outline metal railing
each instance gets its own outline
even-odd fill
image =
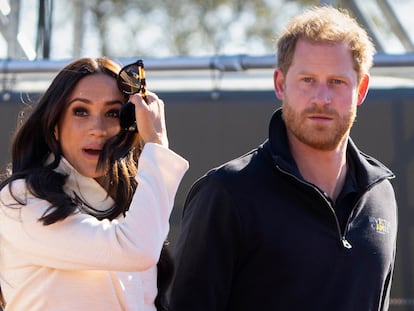
[[[176,70],[209,70],[214,69],[220,71],[240,71],[252,69],[257,69],[274,68],[276,65],[276,59],[275,55],[252,56],[246,55],[220,55],[216,56],[194,57],[143,58],[147,69],[163,71]],[[60,60],[36,60],[32,61],[26,60],[10,60],[4,59],[0,61],[0,73],[49,73],[58,71],[74,59]],[[414,67],[414,53],[400,54],[389,54],[379,53],[374,56],[374,67]],[[136,61],[136,58],[119,58],[118,61],[124,64]]]

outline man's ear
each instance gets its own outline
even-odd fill
[[[369,74],[365,74],[361,79],[361,80],[358,86],[358,92],[357,105],[361,105],[365,99],[368,92],[370,78]]]
[[[284,91],[285,85],[284,76],[281,70],[280,69],[276,69],[274,72],[274,77],[273,75],[274,81],[274,90],[276,95],[278,99],[282,100],[284,97]]]

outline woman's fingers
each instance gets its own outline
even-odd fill
[[[165,121],[164,106],[164,102],[154,93],[148,91],[145,101],[140,94],[131,95],[130,100],[135,106],[135,111],[137,123],[138,130],[144,142],[151,142],[160,144],[164,145],[168,148],[168,142],[166,126]]]

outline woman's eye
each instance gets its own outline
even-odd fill
[[[76,116],[87,116],[88,114],[88,113],[87,109],[79,107],[77,107],[73,109],[73,114]]]
[[[113,109],[107,112],[107,116],[114,118],[119,118],[119,111],[121,110],[117,109]]]

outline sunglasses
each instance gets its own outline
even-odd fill
[[[140,93],[145,101],[146,99],[146,83],[144,65],[142,60],[137,60],[135,63],[129,64],[123,67],[120,71],[117,77],[117,84],[120,91],[125,94],[130,95]],[[127,103],[122,106],[119,113],[120,123],[121,128],[127,131],[133,131],[137,132],[137,127],[135,115],[135,105],[128,101]]]

